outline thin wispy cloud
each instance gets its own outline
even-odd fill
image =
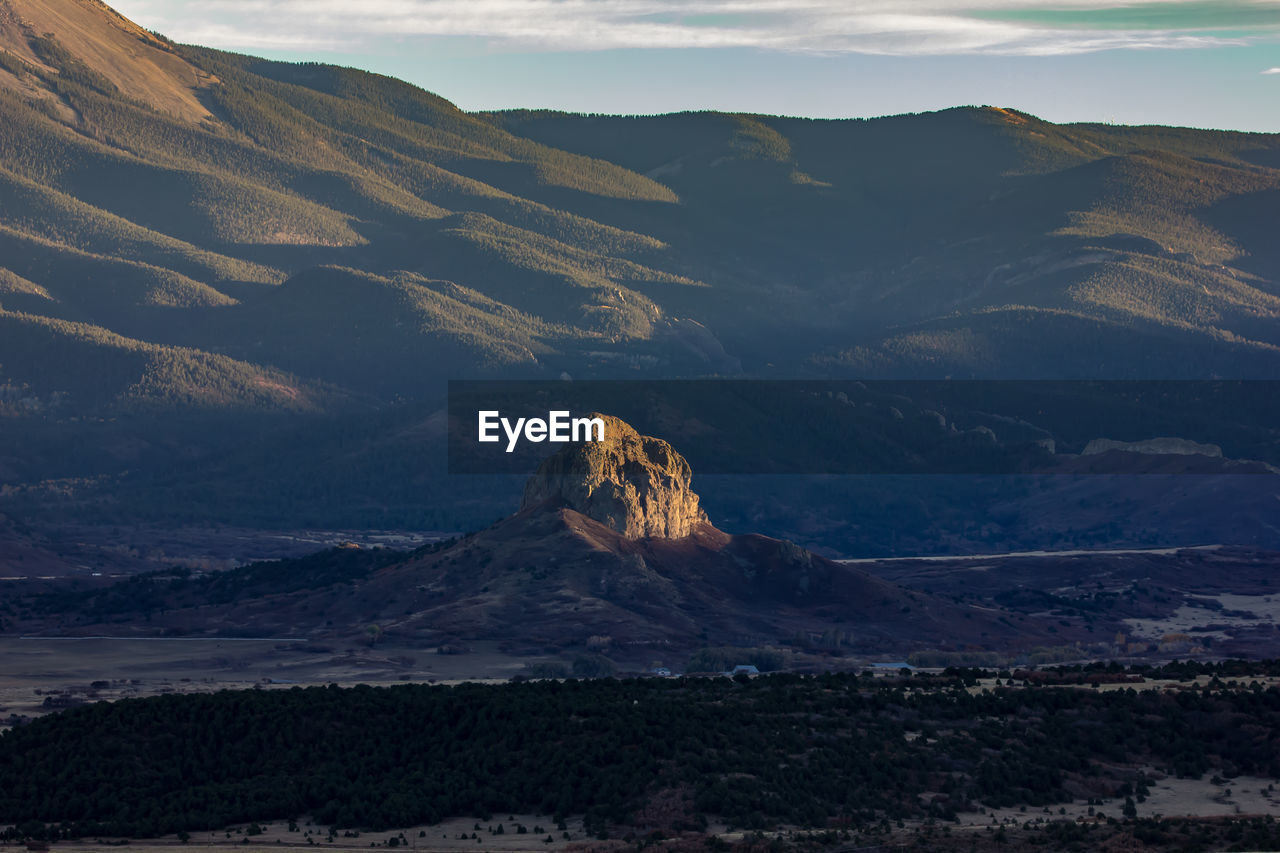
[[[690,0],[365,0],[357,4],[345,0],[119,0],[116,5],[124,13],[179,40],[232,49],[309,48],[320,50],[359,50],[389,38],[465,37],[479,39],[500,50],[591,51],[645,48],[751,48],[774,51],[895,55],[993,54],[1002,55],[1057,55],[1121,49],[1188,49],[1243,44],[1280,35],[1280,0],[1128,0],[1122,3],[1093,0],[1062,0],[1049,9],[1031,0]]]
[[[232,48],[240,50],[299,50],[338,51],[350,46],[349,38],[327,34],[322,31],[310,32],[294,32],[275,30],[260,30],[210,21],[206,22],[192,22],[181,29],[180,41],[206,46]]]
[[[1261,72],[1261,74],[1266,75],[1275,75],[1280,74],[1280,67],[1272,67]]]

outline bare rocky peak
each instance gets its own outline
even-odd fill
[[[701,524],[709,522],[696,494],[690,489],[691,469],[687,461],[664,440],[641,435],[617,417],[596,414],[605,420],[605,441],[568,445],[544,461],[526,485],[521,510],[544,505],[564,505],[605,525],[630,539],[653,538],[679,539],[689,535]]]

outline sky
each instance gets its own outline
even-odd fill
[[[706,109],[829,118],[864,117],[974,105],[1013,107],[1052,121],[1094,121],[1280,132],[1280,0],[868,0],[238,0],[114,0],[113,7],[143,26],[179,41],[284,60],[335,63],[396,76],[450,99],[464,109],[548,108],[580,112],[643,114]]]

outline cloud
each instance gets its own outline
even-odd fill
[[[1269,75],[1280,74],[1280,67],[1273,67],[1260,72],[1264,75]]]
[[[1211,15],[1204,0],[1059,0],[1050,11],[1035,0],[827,0],[362,0],[117,0],[120,11],[179,40],[235,49],[308,47],[323,50],[361,50],[389,38],[467,37],[482,40],[498,50],[591,51],[631,48],[751,48],[776,51],[908,55],[972,54],[1055,55],[1122,49],[1182,49],[1241,44],[1280,33],[1280,0],[1213,0]]]
[[[181,28],[180,41],[207,46],[246,50],[300,50],[333,51],[343,50],[348,44],[348,40],[337,34],[326,34],[322,31],[313,33],[290,31],[245,29],[223,23],[209,22],[191,22]]]

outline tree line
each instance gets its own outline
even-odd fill
[[[546,680],[504,685],[319,687],[162,696],[82,706],[36,720],[0,735],[0,812],[11,824],[4,837],[152,836],[307,815],[321,825],[379,830],[435,822],[450,816],[525,810],[558,819],[582,813],[597,827],[627,823],[652,794],[689,791],[694,815],[718,816],[736,827],[824,826],[834,818],[853,826],[918,817],[944,819],[981,806],[1045,806],[1068,801],[1082,788],[1099,797],[1142,796],[1147,783],[1144,766],[1180,776],[1252,774],[1280,778],[1280,690],[1253,683],[1231,689],[1194,687],[1171,691],[1003,688],[972,693],[960,673],[933,679],[879,679],[851,674],[721,679]]]

